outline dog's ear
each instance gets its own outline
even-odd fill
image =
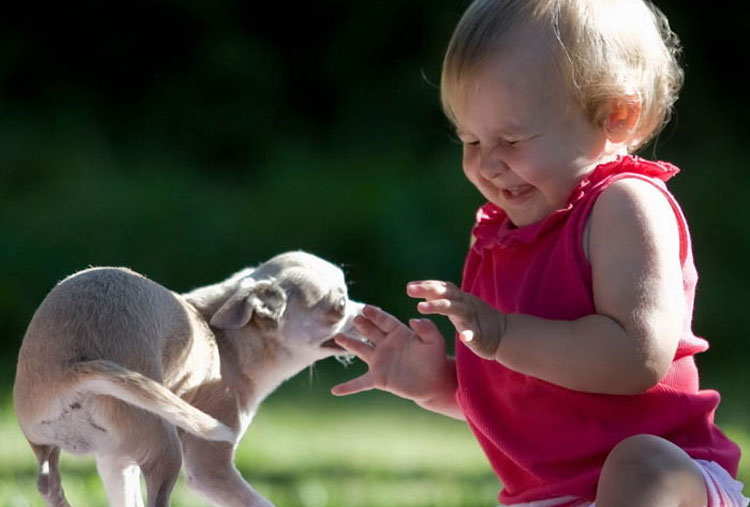
[[[269,319],[277,324],[286,307],[287,298],[285,293],[274,280],[265,280],[257,281],[249,278],[240,282],[238,288],[216,312],[211,318],[210,323],[213,327],[224,329],[238,329],[248,324],[254,315]]]

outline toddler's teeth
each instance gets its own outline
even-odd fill
[[[515,197],[526,191],[528,187],[528,185],[520,185],[518,186],[512,187],[505,190],[513,197]]]

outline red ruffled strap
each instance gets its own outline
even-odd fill
[[[491,203],[484,204],[477,212],[473,234],[475,238],[474,249],[479,254],[485,249],[496,246],[507,247],[517,242],[530,243],[549,231],[567,215],[581,199],[594,188],[606,182],[610,177],[626,173],[631,173],[657,179],[666,182],[679,172],[679,168],[667,162],[646,160],[637,156],[627,155],[597,166],[591,173],[582,179],[571,193],[566,206],[552,213],[539,222],[522,227],[514,227],[503,210]]]

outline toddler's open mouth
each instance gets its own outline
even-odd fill
[[[502,193],[505,198],[511,200],[520,199],[518,198],[524,197],[531,193],[534,189],[534,186],[529,184],[523,184],[503,189],[502,188]]]

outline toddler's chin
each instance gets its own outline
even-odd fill
[[[512,210],[506,210],[501,207],[506,214],[513,225],[517,228],[528,226],[535,224],[543,220],[549,214],[545,213],[513,213]]]

